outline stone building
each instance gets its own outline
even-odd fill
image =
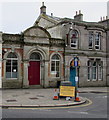
[[[2,50],[3,59],[2,64],[2,82],[4,88],[16,88],[51,87],[55,87],[59,85],[61,81],[71,81],[74,85],[75,77],[77,75],[79,79],[77,84],[81,87],[86,86],[105,86],[108,84],[109,74],[109,68],[108,64],[109,60],[109,47],[108,49],[109,41],[109,20],[107,17],[98,22],[87,22],[83,20],[83,15],[81,11],[77,12],[73,19],[71,18],[59,18],[52,15],[54,14],[48,15],[46,13],[46,7],[43,3],[40,9],[40,14],[33,26],[29,28],[20,34],[9,34],[3,33],[2,36],[3,45]],[[73,65],[75,58],[78,58],[80,66],[76,69]]]

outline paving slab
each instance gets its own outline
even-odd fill
[[[65,98],[61,98],[58,100],[53,100],[54,93],[55,89],[54,88],[50,88],[48,89],[6,89],[2,90],[2,94],[0,94],[0,96],[2,99],[0,101],[0,106],[6,107],[10,106],[9,107],[13,106],[12,107],[16,106],[17,107],[45,107],[43,106],[47,107],[62,106],[67,106],[83,104],[85,103],[87,99],[80,96],[81,101],[79,102],[74,102],[74,98],[71,98],[73,99],[67,101]],[[86,87],[82,88],[78,88],[78,89],[80,93],[85,92],[108,92],[108,88],[106,87]],[[59,89],[57,89],[57,93],[59,93]]]
[[[72,99],[68,101],[64,98],[60,98],[59,100],[53,100],[54,93],[54,89],[52,88],[48,89],[8,89],[2,90],[2,102],[1,106],[6,107],[22,107],[20,106],[25,107],[34,107],[32,106],[39,107],[48,107],[52,106],[50,107],[61,106],[68,106],[81,104],[86,102],[86,99],[81,97],[81,101],[79,102],[74,102],[74,98],[72,98]],[[59,92],[59,89],[57,89],[57,92]]]

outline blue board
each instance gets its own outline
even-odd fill
[[[70,67],[70,81],[72,82],[72,86],[76,86],[75,78],[76,74],[76,68],[72,67]]]

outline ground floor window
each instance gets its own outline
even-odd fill
[[[88,74],[87,72],[88,80],[102,80],[102,76],[103,72],[102,73],[103,67],[103,65],[101,64],[103,64],[101,60],[97,60],[91,59],[93,60],[89,60],[87,63],[87,68]]]
[[[17,78],[18,70],[18,63],[17,56],[13,53],[9,53],[8,57],[7,55],[6,66],[6,78]]]
[[[59,55],[56,54],[52,56],[51,61],[51,73],[54,74],[55,77],[59,77],[60,73],[59,70],[60,72],[60,60]]]

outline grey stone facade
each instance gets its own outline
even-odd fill
[[[80,87],[89,86],[105,86],[109,85],[109,47],[109,19],[104,20],[97,22],[87,22],[83,21],[83,15],[80,10],[74,17],[74,19],[66,18],[60,18],[56,17],[47,15],[46,11],[46,7],[43,2],[43,4],[40,9],[40,14],[33,26],[29,28],[20,34],[9,34],[3,33],[2,38],[3,43],[2,52],[3,56],[2,67],[2,82],[4,88],[16,88],[51,87],[57,87],[61,81],[69,81],[71,77],[71,63],[74,57],[78,57],[80,62],[80,66],[76,72],[79,78],[78,84]],[[40,75],[38,76],[39,82],[38,84],[31,80],[32,75],[34,71],[32,71],[31,66],[34,62],[33,69],[36,63],[40,65],[39,67]],[[38,55],[35,56],[35,61],[31,56],[33,53]],[[11,59],[9,55],[10,52],[13,56]],[[14,62],[17,64],[14,66]],[[75,69],[74,65],[72,69]],[[34,79],[37,81],[37,78]],[[13,52],[15,55],[14,57]]]
[[[65,41],[65,80],[69,80],[70,72],[70,63],[75,56],[76,54],[79,58],[81,63],[81,65],[78,71],[79,77],[79,86],[106,86],[108,83],[109,78],[108,77],[108,70],[109,68],[107,64],[109,61],[108,62],[108,57],[106,57],[109,51],[108,46],[108,36],[109,34],[107,29],[109,25],[109,21],[108,17],[107,17],[101,21],[97,22],[87,22],[83,21],[83,15],[80,10],[78,14],[76,11],[76,16],[75,14],[74,19],[64,18],[59,18],[52,15],[53,16],[46,15],[48,14],[43,14],[43,12],[40,13],[42,13],[37,20],[38,24],[43,27],[46,28],[52,37],[64,39]],[[102,69],[102,80],[88,80],[87,71],[87,62],[89,59],[93,59],[94,61],[99,60],[103,62]],[[88,46],[89,34],[90,31],[93,31],[94,33],[101,32],[101,35],[100,48],[101,49],[97,50],[95,48],[90,50]],[[79,37],[78,43],[77,44],[77,48],[71,48],[70,43],[70,39],[69,37],[70,33],[70,29],[72,29],[78,31]],[[68,35],[68,38],[65,36]]]

